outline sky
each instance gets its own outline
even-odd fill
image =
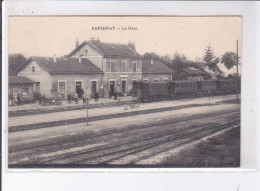
[[[183,54],[190,60],[203,57],[206,48],[210,42],[216,56],[221,57],[227,51],[232,51],[236,52],[236,44],[237,38],[239,43],[239,55],[241,58],[241,38],[242,22],[240,17],[150,17],[142,17],[138,16],[134,17],[96,17],[92,16],[72,17],[63,16],[57,17],[52,17],[47,16],[43,17],[9,17],[9,53],[23,53],[26,57],[35,56],[63,56],[71,52],[75,47],[75,42],[77,38],[80,43],[93,37],[98,38],[103,42],[122,43],[126,44],[129,41],[134,41],[136,45],[136,50],[141,54],[148,52],[154,52],[162,56],[167,54],[172,55],[176,52]],[[115,30],[93,30],[93,27],[115,27]],[[122,27],[126,28],[130,27],[131,29],[135,28],[138,30],[122,30]]]

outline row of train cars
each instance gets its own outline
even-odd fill
[[[133,82],[133,96],[137,98],[139,101],[144,102],[156,101],[170,99],[180,99],[185,98],[198,97],[220,95],[224,95],[231,94],[240,93],[241,85],[240,80],[232,79],[223,79],[219,80],[214,80],[192,81],[180,81],[158,82]]]

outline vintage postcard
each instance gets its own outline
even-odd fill
[[[206,16],[200,17],[144,16],[10,16],[8,21],[8,167],[13,169],[18,168],[156,168],[181,168],[240,167],[240,109],[241,78],[242,20],[240,16]]]

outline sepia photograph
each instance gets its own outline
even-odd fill
[[[237,168],[241,166],[241,138],[240,134],[241,108],[242,21],[241,16],[90,16],[9,16],[8,21],[8,163],[8,168],[175,168]]]

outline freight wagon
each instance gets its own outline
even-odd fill
[[[133,82],[133,96],[138,98],[141,102],[151,101],[162,100],[168,98],[169,94],[169,83],[167,82]]]
[[[236,93],[238,87],[237,86],[238,81],[233,79],[230,79],[226,80],[218,80],[218,86],[220,87],[218,87],[222,94],[225,94]]]
[[[219,85],[218,81],[214,80],[206,80],[204,81],[199,81],[198,84],[198,92],[200,92],[200,94],[205,95],[210,94],[208,93],[217,94],[218,92],[218,83]]]
[[[227,94],[236,93],[237,88],[241,89],[237,85],[238,81],[233,79],[229,79],[225,80],[216,80],[194,81],[182,81],[160,82],[133,82],[133,96],[138,98],[141,102],[150,101],[169,99],[175,99],[191,97],[207,96],[209,94],[214,95],[223,94]]]
[[[182,97],[193,96],[197,94],[198,92],[198,85],[197,81],[171,81],[173,82],[168,82],[170,83],[169,94],[170,95],[169,97],[175,98]]]

